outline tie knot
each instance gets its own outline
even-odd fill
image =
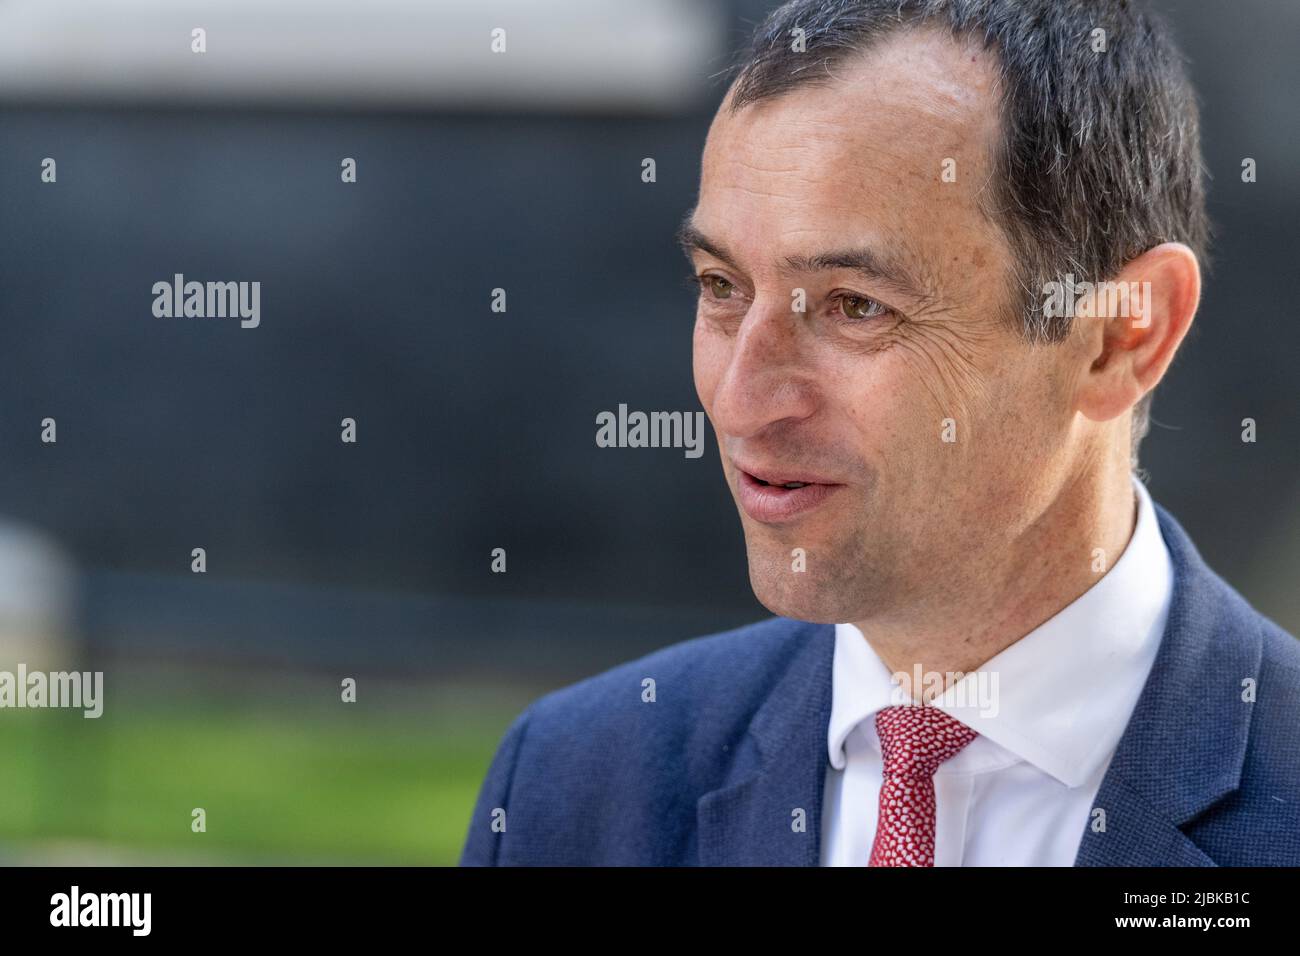
[[[898,776],[933,775],[939,765],[956,754],[977,737],[978,733],[938,708],[918,705],[889,706],[876,713],[875,723],[881,745],[884,774]]]

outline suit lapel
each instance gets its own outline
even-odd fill
[[[1166,808],[1154,807],[1141,795],[1116,775],[1108,772],[1094,802],[1096,808],[1104,810],[1105,831],[1094,831],[1091,825],[1087,828],[1076,857],[1075,866],[1164,866],[1203,867],[1216,865],[1172,820]]]
[[[828,759],[826,735],[831,709],[834,626],[792,622],[791,655],[788,665],[750,723],[749,735],[757,749],[759,764],[757,771],[703,795],[697,805],[700,864],[707,866],[815,866],[819,864],[822,795]]]
[[[1242,700],[1243,680],[1258,677],[1262,646],[1258,621],[1246,602],[1206,565],[1184,530],[1164,508],[1156,504],[1159,523],[1173,563],[1174,579],[1168,622],[1152,670],[1102,782],[1075,860],[1075,866],[1215,866],[1181,828],[1239,787],[1253,705]]]

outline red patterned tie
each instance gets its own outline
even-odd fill
[[[977,737],[978,733],[934,706],[905,705],[888,707],[877,712],[875,722],[882,749],[884,775],[880,792],[880,806],[877,830],[868,866],[934,866],[936,818],[936,800],[933,776],[939,765],[956,754]]]

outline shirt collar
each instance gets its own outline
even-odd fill
[[[1087,592],[957,683],[932,703],[990,740],[1070,787],[1081,785],[1099,770],[1116,746],[1143,687],[1163,634],[1172,590],[1173,569],[1147,488],[1132,476],[1139,509],[1135,530],[1119,560]],[[832,710],[828,728],[829,761],[841,771],[846,765],[845,741],[854,728],[883,708],[898,703],[893,676],[855,625],[837,624],[832,675]],[[978,680],[997,690],[995,711],[973,693]]]

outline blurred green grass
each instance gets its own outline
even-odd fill
[[[355,704],[336,703],[336,693],[318,695],[326,702],[305,702],[303,695],[235,697],[214,692],[175,694],[150,690],[115,696],[109,685],[103,717],[84,720],[80,711],[0,710],[0,846],[27,859],[41,856],[41,847],[91,846],[109,853],[116,848],[136,858],[152,852],[178,862],[197,861],[455,865],[477,793],[500,737],[521,706],[519,697],[485,703],[468,694],[442,706],[367,707],[364,685]],[[191,832],[192,809],[206,810],[206,833]],[[435,695],[416,693],[417,702]]]

